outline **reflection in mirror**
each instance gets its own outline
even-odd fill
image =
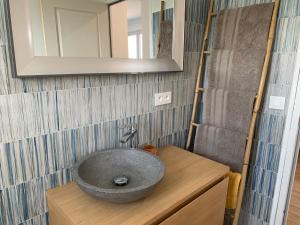
[[[172,58],[173,20],[174,0],[127,0],[123,1],[103,0],[30,0],[31,32],[32,43],[35,56],[83,57],[98,58],[121,58],[138,59],[161,58]]]
[[[174,0],[128,0],[124,1],[118,1],[111,4],[109,8],[110,12],[110,26],[111,48],[112,58],[129,58],[133,59],[162,58],[172,58],[173,21]]]
[[[35,56],[50,56],[73,57],[110,57],[110,48],[108,7],[105,2],[93,0],[30,0],[31,15],[32,37]]]

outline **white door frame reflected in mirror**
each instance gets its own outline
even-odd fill
[[[32,38],[32,27],[29,0],[8,0],[9,4],[7,8],[9,12],[11,20],[11,29],[13,38],[14,52],[16,71],[15,77],[46,76],[54,76],[84,74],[95,74],[134,73],[168,72],[175,71],[183,71],[184,44],[185,0],[174,0],[173,40],[172,47],[172,59],[161,58],[159,59],[141,59],[103,58],[71,57],[45,56],[35,56]]]

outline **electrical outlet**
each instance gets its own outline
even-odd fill
[[[157,106],[168,104],[170,104],[172,101],[172,93],[170,92],[166,92],[162,93],[156,93],[154,97],[154,105]]]
[[[285,97],[277,96],[270,96],[269,107],[270,109],[283,110],[284,110],[285,106]]]

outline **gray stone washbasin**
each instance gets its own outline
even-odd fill
[[[157,157],[149,153],[139,149],[129,149],[110,149],[96,152],[77,164],[74,169],[74,179],[78,186],[85,192],[97,198],[116,203],[126,203],[135,201],[145,197],[150,194],[155,187],[162,179],[164,175],[165,169],[163,162]]]

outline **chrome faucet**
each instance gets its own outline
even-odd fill
[[[132,125],[127,125],[124,127],[128,127],[128,131],[124,134],[123,135],[120,140],[120,142],[124,144],[128,142],[130,139],[130,148],[134,148],[133,137],[134,139],[134,134],[137,133],[137,129]]]

